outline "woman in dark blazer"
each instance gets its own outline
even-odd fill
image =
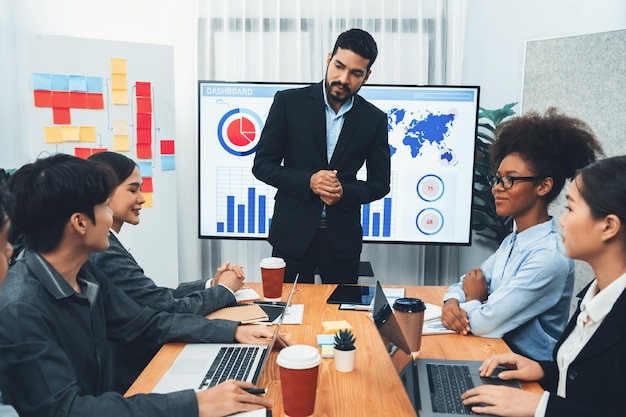
[[[501,386],[485,385],[470,390],[463,394],[464,404],[471,405],[474,412],[509,416],[569,416],[624,416],[626,412],[626,398],[624,387],[626,370],[626,155],[597,162],[581,170],[572,182],[567,195],[568,207],[560,222],[563,229],[563,240],[568,257],[589,262],[596,277],[581,294],[582,300],[555,348],[552,361],[536,362],[517,354],[498,355],[487,360],[481,367],[481,374],[488,377],[498,365],[504,365],[512,369],[499,373],[501,379],[538,380],[546,390],[543,395]]]

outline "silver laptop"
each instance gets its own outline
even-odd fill
[[[517,388],[521,387],[518,381],[505,381],[498,378],[497,373],[503,369],[498,369],[490,378],[481,378],[478,370],[482,361],[430,359],[423,358],[413,359],[408,345],[379,282],[377,280],[373,311],[373,318],[379,333],[404,386],[416,412],[421,417],[448,417],[463,414],[474,414],[469,407],[463,405],[460,398],[460,394],[468,389],[485,383],[512,386]],[[428,343],[427,339],[421,343]]]
[[[153,393],[166,393],[188,389],[193,389],[198,391],[212,387],[228,379],[234,379],[256,383],[277,338],[287,307],[291,305],[291,301],[298,279],[297,275],[284,308],[279,318],[270,345],[259,345],[230,343],[226,344],[208,343],[201,343],[187,344],[180,353],[172,365],[153,389]]]

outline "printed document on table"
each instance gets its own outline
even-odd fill
[[[235,294],[236,301],[240,302],[243,301],[256,300],[260,299],[260,295],[253,289],[251,288],[246,288],[244,287],[235,292],[234,296]]]

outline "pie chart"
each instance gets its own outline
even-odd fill
[[[229,111],[223,115],[218,124],[217,131],[218,138],[223,148],[232,155],[239,156],[244,156],[249,155],[255,152],[263,125],[262,119],[254,112],[248,109],[242,108],[236,108]]]

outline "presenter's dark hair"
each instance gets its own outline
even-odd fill
[[[598,219],[606,216],[610,214],[616,215],[625,226],[626,224],[626,155],[622,155],[601,160],[590,165],[580,170],[575,179],[574,183],[578,189],[581,195],[589,207],[593,218]]]
[[[7,222],[13,217],[14,200],[12,195],[9,192],[6,186],[2,185],[0,188],[0,230],[2,230]]]
[[[566,179],[571,178],[576,174],[577,170],[595,161],[597,154],[602,154],[602,148],[590,127],[580,119],[569,117],[560,113],[556,108],[550,107],[543,116],[536,112],[529,112],[521,116],[515,117],[499,124],[496,130],[496,139],[490,148],[492,169],[495,173],[504,158],[513,153],[519,153],[532,170],[534,175],[540,177],[539,181],[550,176],[553,180],[552,190],[544,197],[548,204],[554,200],[563,189]]]
[[[115,187],[115,177],[110,168],[98,163],[91,162],[65,154],[57,154],[25,165],[12,175],[8,183],[9,189],[15,198],[15,211],[12,220],[22,230],[25,246],[37,252],[46,253],[55,249],[61,241],[65,226],[73,213],[84,213],[95,225],[94,207],[105,202]]]
[[[115,174],[117,178],[116,186],[120,185],[123,182],[129,177],[137,166],[137,164],[131,159],[119,153],[115,152],[106,151],[96,153],[90,156],[88,160],[102,163],[109,166]]]
[[[376,59],[378,54],[377,45],[372,36],[367,32],[360,29],[354,28],[341,33],[338,37],[336,41],[331,55],[334,56],[339,48],[350,50],[364,58],[370,60],[366,69],[370,69]]]

